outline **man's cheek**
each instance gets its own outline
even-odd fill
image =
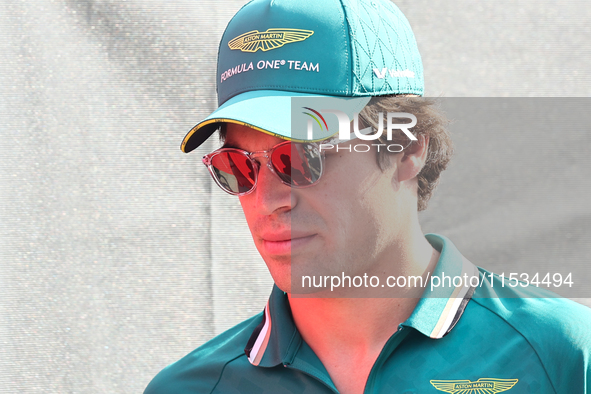
[[[255,235],[255,218],[254,209],[252,206],[252,204],[248,204],[248,201],[244,198],[246,197],[240,197],[240,201],[246,222],[253,236]]]

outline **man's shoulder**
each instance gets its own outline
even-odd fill
[[[530,293],[528,297],[491,297],[491,298],[475,296],[472,301],[496,315],[517,331],[527,338],[545,338],[550,337],[554,338],[553,344],[558,339],[572,341],[578,339],[580,343],[591,347],[591,309],[583,305],[568,299],[558,297],[536,296]]]
[[[482,284],[476,288],[473,297],[476,302],[497,315],[509,323],[527,330],[532,329],[539,333],[542,329],[568,331],[581,326],[581,332],[589,333],[588,327],[585,323],[591,324],[591,309],[583,305],[539,287],[522,283],[510,282],[507,278],[503,279],[497,275],[480,268]],[[536,326],[532,326],[532,322],[536,322]]]
[[[574,301],[560,297],[553,293],[535,286],[521,286],[511,287],[499,277],[481,269],[481,273],[486,273],[484,285],[476,289],[472,301],[476,304],[472,307],[482,308],[482,313],[488,315],[490,319],[498,319],[506,326],[507,330],[524,339],[536,354],[557,390],[566,389],[570,383],[568,378],[560,371],[569,370],[569,377],[577,376],[583,378],[591,373],[591,309]]]
[[[250,336],[262,319],[262,312],[240,323],[212,339],[174,363],[166,367],[159,373],[154,378],[147,387],[144,394],[163,394],[173,393],[177,394],[194,393],[210,393],[215,387],[224,370],[230,362],[242,362],[248,364],[244,349]]]

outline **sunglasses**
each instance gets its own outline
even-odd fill
[[[323,156],[317,144],[285,141],[265,151],[248,152],[237,148],[221,148],[203,157],[203,163],[208,169],[214,180],[220,188],[231,195],[242,196],[251,193],[256,187],[260,165],[260,158],[264,158],[267,166],[280,180],[285,185],[296,188],[303,188],[311,186],[318,182],[323,172]]]

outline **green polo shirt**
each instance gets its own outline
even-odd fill
[[[591,309],[564,298],[539,298],[545,292],[534,287],[516,289],[506,285],[502,287],[499,278],[473,265],[463,257],[449,239],[429,233],[427,240],[442,253],[433,276],[443,274],[452,276],[473,273],[480,276],[482,282],[476,287],[438,288],[435,295],[429,287],[411,315],[387,342],[372,369],[364,393],[440,393],[477,394],[507,392],[512,394],[525,393],[581,394],[591,388]],[[264,311],[226,331],[160,372],[146,388],[145,394],[244,393],[334,393],[338,392],[324,366],[309,346],[304,342],[293,321],[286,294],[275,286]]]

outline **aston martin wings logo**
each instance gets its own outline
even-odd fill
[[[456,394],[492,394],[504,392],[510,390],[518,381],[518,379],[505,379],[481,378],[474,382],[467,380],[431,380],[430,382],[436,389],[447,393]]]
[[[285,29],[276,28],[272,29],[269,29],[264,32],[259,32],[257,29],[243,34],[229,41],[228,45],[231,50],[240,50],[243,52],[255,52],[260,49],[263,51],[267,51],[281,47],[286,44],[302,41],[314,34],[314,31],[297,29]]]

